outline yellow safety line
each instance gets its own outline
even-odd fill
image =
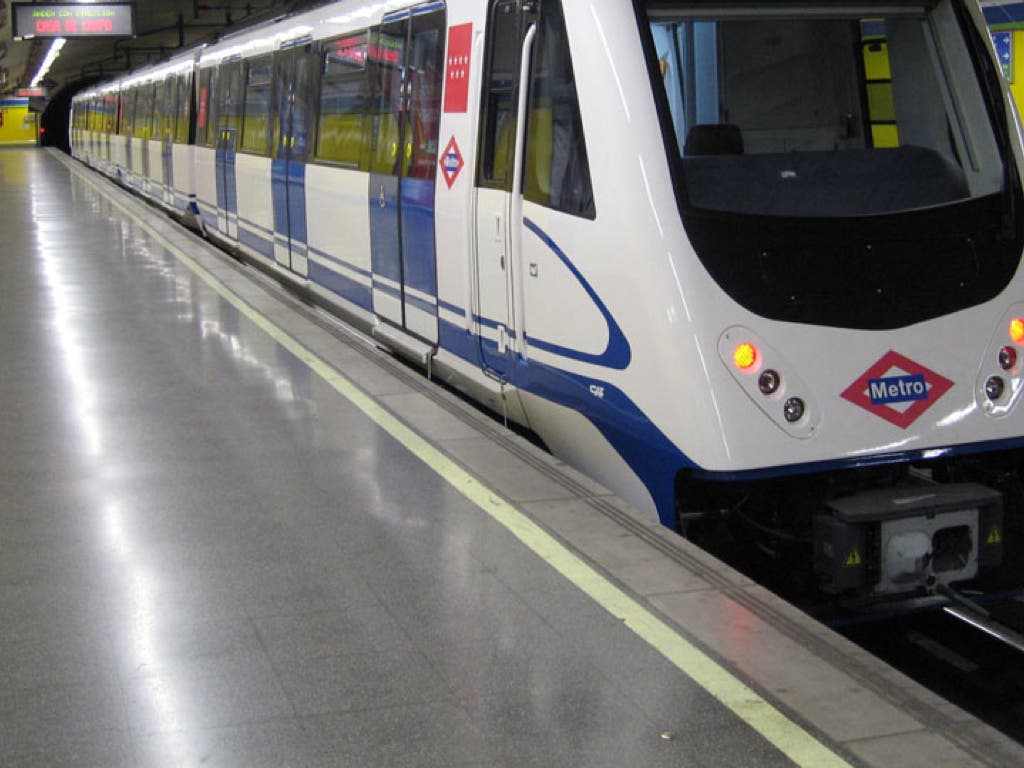
[[[629,628],[799,766],[806,768],[853,768],[848,763],[618,587],[568,549],[503,498],[397,418],[338,371],[234,293],[206,269],[89,178],[76,165],[69,165],[73,172],[138,225],[225,300],[296,357],[459,492],[516,536],[519,540]]]

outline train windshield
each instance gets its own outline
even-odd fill
[[[677,172],[680,203],[687,229],[705,265],[735,298],[759,296],[743,302],[765,315],[825,324],[891,327],[935,316],[999,291],[1009,277],[1012,248],[988,278],[963,274],[985,259],[978,251],[978,227],[989,228],[988,241],[1006,240],[1008,209],[1012,214],[1008,143],[997,72],[982,47],[988,45],[958,1],[872,4],[747,2],[704,4],[650,0],[645,7],[650,31],[652,74],[666,120],[667,141]],[[939,298],[893,297],[888,286],[884,293],[891,306],[862,321],[855,310],[813,309],[816,299],[781,275],[806,262],[805,278],[864,280],[864,249],[888,254],[873,279],[903,280],[918,272],[928,251],[933,262],[949,257],[948,285],[923,285]],[[757,252],[762,263],[752,265],[764,279],[726,277],[741,266],[711,240],[728,232],[739,253]],[[822,246],[836,226],[845,229],[845,243]],[[970,283],[978,295],[953,297],[954,286]],[[773,299],[765,280],[774,281],[788,298]],[[937,242],[933,219],[944,221],[945,235]],[[813,294],[823,296],[818,280]]]

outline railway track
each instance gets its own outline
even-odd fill
[[[874,621],[838,622],[835,628],[851,640],[942,697],[1024,745],[1024,653],[1012,644],[1000,640],[946,610],[932,609]],[[1024,634],[1024,595],[996,600],[985,607],[995,621],[1017,634]]]

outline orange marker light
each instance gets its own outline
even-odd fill
[[[758,353],[756,347],[748,343],[742,343],[735,348],[733,358],[735,365],[742,371],[749,371],[757,363]],[[1022,325],[1022,332],[1024,332],[1024,325]]]
[[[1009,334],[1013,342],[1018,345],[1024,344],[1024,319],[1020,318],[1014,318],[1010,321],[1009,328]]]

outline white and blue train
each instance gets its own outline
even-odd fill
[[[800,557],[828,592],[896,596],[973,579],[1005,561],[1022,511],[1024,336],[1022,145],[1019,123],[976,0],[801,0],[446,0],[345,0],[257,27],[78,94],[72,115],[73,155],[159,203],[187,214],[210,236],[322,297],[393,350],[537,434],[554,454],[588,473],[667,526],[692,534],[723,518],[779,556]]]

